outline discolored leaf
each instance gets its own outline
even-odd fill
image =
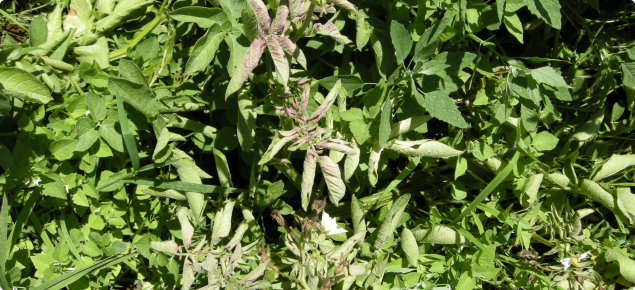
[[[418,263],[419,254],[419,250],[417,242],[412,232],[407,228],[405,226],[401,233],[401,247],[405,254],[407,259],[411,266],[417,267]]]
[[[178,252],[179,248],[177,243],[173,241],[162,241],[164,242],[150,241],[150,246],[153,250],[157,251],[174,255],[178,254]]]
[[[319,156],[318,161],[325,178],[329,193],[329,197],[332,203],[338,206],[339,202],[345,195],[346,187],[342,179],[340,170],[338,165],[334,162],[327,156]]]
[[[277,39],[285,53],[291,56],[306,70],[307,68],[307,61],[303,52],[298,48],[296,44],[292,42],[289,38],[280,36],[277,36]]]
[[[267,35],[266,41],[267,47],[270,53],[274,63],[276,69],[278,82],[286,86],[288,82],[290,71],[289,65],[288,61],[280,44],[277,37],[274,35]]]
[[[394,233],[398,226],[402,214],[410,199],[410,194],[404,194],[397,199],[393,204],[378,230],[374,245],[375,248],[377,249],[381,248],[384,244]]]
[[[424,116],[415,116],[401,121],[392,125],[391,133],[390,134],[390,138],[393,138],[410,131],[416,129],[431,119],[433,118],[429,114]]]
[[[342,153],[351,155],[356,154],[357,154],[356,150],[352,147],[350,143],[342,140],[334,139],[330,139],[330,138],[323,141],[316,145],[316,148],[334,150]]]
[[[342,81],[338,80],[325,98],[317,109],[311,114],[307,120],[312,121],[317,123],[326,113],[330,108],[339,94],[341,87],[341,82]]]
[[[463,153],[463,151],[456,150],[449,146],[440,142],[432,140],[425,140],[411,141],[393,141],[391,145],[387,148],[398,152],[407,156],[418,157],[423,157],[446,158],[457,156]]]
[[[370,153],[368,165],[368,177],[370,185],[374,187],[376,184],[378,180],[378,170],[379,162],[381,155],[382,152],[384,148],[380,145],[378,141],[375,141],[373,144],[372,150]]]
[[[271,20],[268,13],[266,5],[264,4],[262,0],[248,0],[248,2],[254,13],[259,26],[267,34],[270,30],[270,26]]]
[[[272,29],[272,33],[274,33],[278,35],[282,35],[285,31],[285,26],[289,12],[289,8],[285,5],[280,5],[277,9],[275,18],[274,18],[271,29]]]
[[[312,193],[315,176],[316,166],[316,162],[317,154],[312,150],[308,150],[304,161],[302,178],[301,193],[301,203],[304,210],[307,211],[309,203],[311,199],[311,193]]]
[[[346,36],[342,35],[341,35],[339,30],[335,25],[335,24],[330,21],[325,24],[321,24],[319,23],[315,24],[314,28],[316,29],[316,33],[320,35],[322,35],[330,37],[338,43],[343,44],[347,44],[351,43],[351,39],[350,41]]]
[[[362,231],[364,232],[359,232],[354,235],[341,244],[341,245],[326,255],[326,259],[337,259],[339,260],[341,255],[343,254],[345,255],[349,253],[353,246],[363,239],[366,233],[366,231]]]
[[[211,241],[213,245],[218,244],[221,239],[228,236],[231,230],[231,224],[233,208],[236,201],[234,200],[230,200],[225,203],[224,208],[218,210],[214,219],[212,230],[212,236]]]
[[[240,64],[235,69],[226,91],[225,96],[226,99],[232,94],[240,89],[244,82],[248,79],[249,75],[258,64],[267,43],[260,39],[255,39],[247,50]],[[252,0],[249,2],[256,1],[260,1],[258,0]]]
[[[181,226],[181,232],[182,236],[183,244],[186,250],[190,247],[192,241],[192,237],[194,233],[194,229],[190,223],[188,217],[188,211],[186,207],[180,207],[177,213],[177,216]]]
[[[265,164],[274,157],[277,153],[279,151],[288,143],[292,141],[298,137],[297,129],[296,131],[295,129],[291,131],[276,131],[274,138],[267,150],[263,155],[261,159],[257,165],[261,165]]]

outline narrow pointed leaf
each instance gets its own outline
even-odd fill
[[[255,39],[247,50],[244,56],[240,65],[235,69],[227,89],[225,96],[226,99],[232,94],[240,89],[244,82],[248,79],[249,75],[258,64],[263,52],[266,45],[266,42],[260,39]]]
[[[289,12],[289,8],[285,5],[280,5],[277,9],[276,16],[272,24],[272,33],[274,33],[278,35],[282,35],[285,31],[285,26]]]
[[[203,70],[210,65],[215,56],[217,50],[225,35],[222,31],[220,25],[212,25],[202,37],[196,42],[185,67],[184,74],[193,74]]]
[[[277,37],[280,44],[282,48],[287,54],[291,56],[306,70],[307,70],[307,61],[305,56],[303,52],[298,48],[296,44],[292,42],[289,38],[285,37]]]
[[[271,20],[268,13],[267,8],[265,4],[262,0],[248,0],[248,2],[250,6],[254,12],[257,21],[261,29],[267,34],[270,30],[270,26]]]
[[[185,207],[181,207],[178,212],[177,214],[181,227],[181,232],[182,236],[183,244],[186,250],[190,247],[192,241],[192,237],[194,233],[194,229],[191,224],[188,218],[187,208]]]
[[[319,156],[318,161],[324,175],[328,189],[329,193],[329,197],[334,204],[338,207],[339,201],[345,196],[346,187],[342,179],[340,170],[338,165],[334,162],[327,156]]]
[[[115,89],[115,93],[117,101],[118,112],[120,124],[125,145],[129,155],[134,170],[138,170],[140,165],[139,158],[135,140],[132,132],[129,125],[127,115],[117,89]]]
[[[267,46],[274,63],[276,70],[279,82],[285,86],[287,85],[289,77],[290,71],[289,65],[288,61],[280,44],[277,37],[274,35],[269,35],[266,40]]]
[[[301,193],[301,203],[304,210],[307,211],[310,200],[314,182],[315,177],[316,165],[316,153],[312,150],[307,150],[307,154],[305,158],[303,172],[302,176]]]
[[[330,108],[339,94],[341,87],[341,80],[338,79],[335,84],[331,89],[328,94],[318,108],[310,115],[308,119],[314,122],[318,122]]]

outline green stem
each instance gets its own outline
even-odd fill
[[[126,46],[120,49],[114,51],[109,54],[109,59],[113,60],[114,59],[122,56],[126,54],[128,49],[134,47],[138,44],[161,22],[167,18],[162,12],[163,7],[167,0],[164,1],[159,12],[159,15],[154,19],[147,25],[145,26],[143,30],[136,35]]]
[[[84,96],[84,93],[75,79],[71,76],[69,77],[71,82],[80,95]]]
[[[294,36],[292,40],[294,43],[298,41],[301,38],[309,24],[315,7],[315,4],[311,1],[310,5],[307,12],[305,19],[301,26],[298,30]]]

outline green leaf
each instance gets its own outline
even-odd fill
[[[386,143],[391,135],[392,129],[391,121],[392,113],[392,104],[390,99],[387,99],[384,103],[382,107],[381,115],[380,119],[378,137],[379,145],[383,147]]]
[[[319,84],[328,90],[331,90],[335,85],[340,80],[342,88],[346,90],[349,96],[354,96],[364,86],[364,82],[357,76],[347,75],[340,75],[334,76],[324,78],[319,81]]]
[[[207,68],[215,57],[218,47],[225,37],[225,35],[219,25],[212,25],[202,37],[196,42],[185,67],[185,74],[194,74]]]
[[[556,29],[561,29],[561,15],[560,11],[561,7],[558,0],[524,0],[524,2],[527,6],[532,14],[533,14],[544,20],[549,25]]]
[[[554,149],[557,145],[559,141],[559,139],[550,133],[546,131],[545,131],[538,133],[533,139],[531,144],[539,151],[549,151]]]
[[[243,151],[249,151],[252,147],[255,140],[256,123],[257,115],[253,98],[254,98],[252,94],[247,90],[242,90],[238,95],[238,104],[239,112],[238,117],[237,132],[238,140],[240,144]]]
[[[426,110],[434,117],[441,120],[446,122],[456,127],[461,128],[467,128],[468,126],[461,113],[458,109],[452,98],[450,98],[448,92],[444,91],[438,91],[425,94],[425,101],[424,101]]]
[[[118,114],[123,137],[134,171],[135,170],[139,169],[140,164],[139,162],[139,158],[135,140],[132,132],[128,123],[127,114],[125,110],[117,89],[115,89],[116,101],[117,99]]]
[[[629,154],[622,155],[614,154],[601,166],[599,171],[595,175],[593,178],[594,181],[598,181],[607,177],[612,176],[629,167],[635,165],[635,155]]]
[[[8,221],[9,206],[8,201],[7,194],[2,194],[2,207],[0,210],[0,269],[6,269],[6,263],[7,253],[12,250],[7,247],[9,243],[7,239],[9,220]],[[5,287],[5,289],[11,289],[5,277],[4,273],[0,273],[0,287]]]
[[[410,194],[404,194],[397,199],[393,204],[378,230],[378,232],[373,246],[377,249],[381,248],[384,244],[394,233],[397,228],[402,214],[410,199]]]
[[[118,92],[121,96],[124,102],[128,104],[149,118],[154,119],[158,113],[158,104],[153,92],[149,88],[142,84],[135,83],[124,79],[110,77],[108,84],[108,88],[111,93]]]
[[[143,178],[131,178],[121,180],[125,183],[132,183],[140,185],[144,185],[155,188],[162,189],[172,189],[180,191],[203,193],[203,194],[214,193],[234,193],[245,192],[246,190],[241,189],[218,186],[200,184],[190,183],[178,181],[168,181],[155,179]]]
[[[210,27],[215,24],[221,25],[225,22],[229,20],[228,16],[222,9],[216,8],[209,8],[193,6],[176,9],[169,14],[170,17],[180,22],[185,22],[196,23],[199,27],[204,28]]]
[[[471,213],[486,197],[504,181],[511,172],[516,165],[520,156],[520,152],[516,151],[509,162],[505,168],[500,171],[496,176],[479,194],[469,205],[468,207],[462,210],[461,214],[454,219],[453,222],[454,223],[463,219],[467,215]]]
[[[99,132],[101,137],[106,141],[111,148],[119,152],[124,152],[124,148],[123,139],[121,133],[116,130],[114,121],[105,120],[99,128]]]
[[[55,141],[49,146],[49,150],[57,160],[67,160],[72,157],[76,147],[80,140],[72,139],[61,139],[56,141]]]
[[[409,54],[413,44],[413,42],[408,32],[403,25],[396,21],[392,20],[390,28],[391,39],[395,49],[396,57],[396,62],[399,64],[403,63],[406,58]]]
[[[214,158],[220,182],[222,186],[229,187],[233,187],[232,181],[231,174],[229,170],[229,165],[225,156],[221,151],[214,148],[213,151]]]
[[[242,10],[246,10],[247,6],[247,4],[245,0],[220,0],[219,3],[222,8],[222,9],[229,17],[233,24],[236,24],[236,20],[241,17]]]
[[[540,84],[540,83],[548,85],[555,87],[561,87],[570,88],[562,77],[562,76],[557,73],[553,68],[549,67],[542,67],[540,68],[531,70],[530,74],[535,81]]]
[[[119,72],[123,77],[129,81],[136,83],[146,85],[144,86],[149,87],[148,81],[141,70],[134,62],[124,59],[119,62]]]
[[[95,129],[92,129],[87,132],[79,137],[79,140],[75,147],[75,151],[83,152],[89,149],[90,148],[99,140],[100,136],[99,132]]]
[[[516,13],[512,12],[505,12],[504,22],[506,27],[510,34],[512,34],[520,43],[524,43],[523,40],[523,29],[522,24]]]
[[[32,289],[35,290],[58,290],[63,288],[83,277],[84,277],[94,272],[99,271],[102,269],[108,268],[128,260],[132,258],[138,254],[132,253],[134,254],[122,255],[115,255],[94,263],[94,264],[80,268],[78,268],[72,271],[56,277]]]
[[[473,62],[477,55],[467,52],[445,52],[436,56],[431,60],[423,64],[420,71],[422,73],[425,75],[435,75],[441,76],[452,75],[458,74],[459,71],[468,66]]]
[[[581,125],[576,128],[575,133],[571,138],[578,141],[585,141],[591,138],[597,133],[600,128],[605,115],[604,113],[605,109],[603,108],[593,114],[588,121]]]
[[[376,66],[378,70],[380,75],[385,79],[390,73],[395,61],[394,55],[395,55],[394,49],[391,44],[391,40],[380,31],[376,29],[374,29],[370,37],[370,42],[374,53]]]
[[[412,232],[408,228],[404,227],[401,234],[401,247],[405,254],[407,259],[411,266],[417,267],[418,263],[419,255],[419,250],[417,242]]]
[[[267,44],[266,42],[260,39],[255,39],[247,50],[243,56],[241,61],[236,63],[237,66],[233,74],[225,94],[225,99],[241,88],[244,82],[248,79],[249,75],[258,64],[264,50]],[[234,51],[231,52],[234,54]],[[232,58],[234,57],[232,54]]]
[[[523,189],[523,193],[521,195],[521,205],[525,208],[529,207],[534,205],[538,197],[538,192],[543,180],[544,174],[532,174],[527,180]]]
[[[362,15],[358,12],[356,16],[356,28],[357,32],[356,37],[356,45],[358,50],[362,50],[363,46],[364,48],[370,39],[372,28],[365,19],[363,15]]]
[[[29,27],[29,40],[31,47],[35,47],[41,45],[47,41],[48,33],[48,28],[44,19],[41,14],[40,16],[35,17],[31,23]]]
[[[73,50],[78,56],[78,60],[91,64],[95,61],[101,69],[105,69],[110,66],[109,59],[109,54],[108,43],[105,37],[103,37],[98,39],[94,45],[77,47]]]
[[[97,95],[92,92],[89,92],[85,94],[86,105],[89,112],[89,116],[95,121],[101,121],[105,119],[107,115],[107,109],[105,103],[101,97]]]
[[[471,277],[470,276],[467,272],[463,272],[460,277],[455,289],[458,290],[473,290],[476,285],[476,280]]]
[[[621,64],[622,74],[622,84],[626,93],[627,97],[627,107],[632,111],[635,107],[635,62],[627,62]]]
[[[243,279],[238,283],[242,285],[248,282],[254,281],[264,274],[265,270],[266,270],[270,260],[268,260],[262,263],[252,271],[243,278]]]
[[[414,236],[417,241],[425,243],[440,244],[464,244],[466,240],[462,235],[458,233],[453,229],[446,226],[440,225],[435,225],[433,229],[418,227],[412,230]]]
[[[224,208],[218,210],[214,218],[214,223],[212,229],[212,235],[211,239],[212,245],[216,245],[223,237],[227,237],[230,233],[231,227],[232,214],[235,202],[234,200],[230,200],[225,203]]]
[[[48,88],[41,83],[29,73],[23,70],[16,68],[8,68],[0,68],[0,83],[2,86],[2,92],[8,95],[16,97],[24,101],[37,103],[41,104],[45,104],[53,100]]]
[[[41,176],[42,182],[42,195],[50,196],[62,199],[67,199],[67,195],[64,182],[61,180],[60,176],[54,173],[47,173]]]
[[[162,131],[160,132],[152,157],[155,162],[163,162],[169,158],[172,152],[170,146],[168,146],[170,139],[170,133],[168,129],[164,127]]]
[[[432,56],[436,51],[438,44],[439,38],[445,29],[450,19],[445,17],[440,20],[435,22],[431,27],[427,29],[417,42],[416,47],[415,45],[414,60],[416,62],[422,62],[426,60]]]

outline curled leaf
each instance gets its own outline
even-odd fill
[[[343,197],[345,195],[346,187],[341,177],[341,172],[337,163],[333,162],[328,156],[319,156],[318,159],[319,164],[325,178],[326,182],[329,192],[329,197],[334,204],[338,206],[339,202]]]
[[[347,10],[351,12],[356,13],[357,11],[356,7],[351,3],[346,0],[330,0],[330,2]]]
[[[352,147],[350,143],[346,141],[335,139],[331,139],[329,138],[316,145],[317,148],[333,150],[347,154],[351,155],[356,154],[357,154],[356,150]]]
[[[619,172],[628,167],[635,165],[635,155],[631,154],[624,155],[612,155],[607,162],[603,164],[599,171],[597,172],[593,178],[593,180],[597,181],[602,179],[613,175]]]
[[[318,122],[324,115],[329,109],[334,102],[336,98],[339,94],[341,87],[341,81],[339,78],[331,89],[328,94],[318,108],[310,115],[308,119],[309,121]]]
[[[298,137],[297,129],[289,131],[277,131],[272,142],[265,153],[263,155],[261,159],[257,165],[262,165],[266,163],[274,157],[285,145]]]
[[[377,171],[378,171],[379,160],[381,156],[381,152],[383,151],[383,147],[381,146],[377,140],[373,143],[373,149],[370,153],[369,161],[368,166],[368,176],[370,184],[374,187],[376,184],[378,180],[378,175]]]
[[[191,245],[192,237],[194,233],[194,229],[190,223],[187,215],[189,210],[185,207],[181,207],[178,212],[177,214],[181,227],[182,238],[184,246],[186,250],[189,249],[190,245]]]
[[[272,27],[271,27],[273,31],[272,32],[278,35],[284,34],[285,30],[285,26],[287,18],[289,14],[289,8],[285,5],[280,5],[277,10],[275,19],[273,20]]]
[[[358,232],[332,251],[326,255],[326,259],[340,259],[340,258],[342,254],[346,255],[351,250],[353,246],[363,239],[366,233],[366,231],[362,231],[364,232]]]
[[[440,225],[436,225],[433,229],[418,227],[411,231],[417,241],[425,243],[442,244],[464,244],[466,240],[464,237],[453,229],[446,226]]]
[[[350,41],[346,36],[341,35],[339,29],[330,21],[325,24],[321,24],[319,23],[315,24],[314,28],[316,29],[316,33],[320,35],[322,35],[330,37],[340,44],[347,44],[351,43],[351,39]]]
[[[266,39],[266,43],[273,60],[276,70],[279,82],[285,86],[287,85],[290,73],[289,69],[289,65],[288,61],[280,44],[277,37],[274,35],[269,35]]]
[[[173,241],[163,241],[161,242],[151,241],[150,246],[153,250],[165,253],[173,254],[174,255],[178,254],[178,252],[179,248],[177,243]]]
[[[359,164],[361,153],[359,147],[358,147],[355,139],[353,137],[351,144],[356,153],[354,154],[350,154],[346,156],[344,167],[344,177],[345,181],[348,181],[353,175]]]
[[[305,56],[302,51],[297,46],[294,42],[289,39],[290,38],[279,36],[281,37],[277,37],[280,44],[282,48],[285,52],[291,56],[306,70],[307,70],[307,61]]]
[[[254,12],[255,16],[260,28],[267,34],[270,30],[270,26],[271,20],[268,13],[267,8],[265,4],[262,0],[248,0],[248,2],[250,6]]]
[[[237,66],[231,79],[226,92],[225,96],[226,100],[231,94],[239,90],[243,83],[248,79],[249,75],[258,64],[267,43],[260,39],[255,39],[247,50],[243,58],[241,65]]]
[[[300,109],[300,114],[301,118],[303,116],[309,101],[310,95],[310,89],[311,87],[309,82],[308,82],[304,84],[304,87],[303,92],[301,96]]]
[[[308,205],[310,201],[311,194],[313,187],[315,177],[316,165],[316,161],[317,155],[313,149],[307,150],[307,154],[305,158],[303,170],[301,189],[301,202],[302,206],[305,211],[308,209]]]
[[[424,124],[433,117],[429,115],[424,116],[417,116],[406,119],[392,125],[392,129],[390,134],[390,138],[393,138],[410,131],[415,129]]]
[[[423,157],[446,158],[457,156],[463,153],[463,151],[457,150],[447,145],[437,141],[433,140],[423,139],[425,140],[411,141],[393,141],[392,145],[387,148],[405,155],[415,157]]]

